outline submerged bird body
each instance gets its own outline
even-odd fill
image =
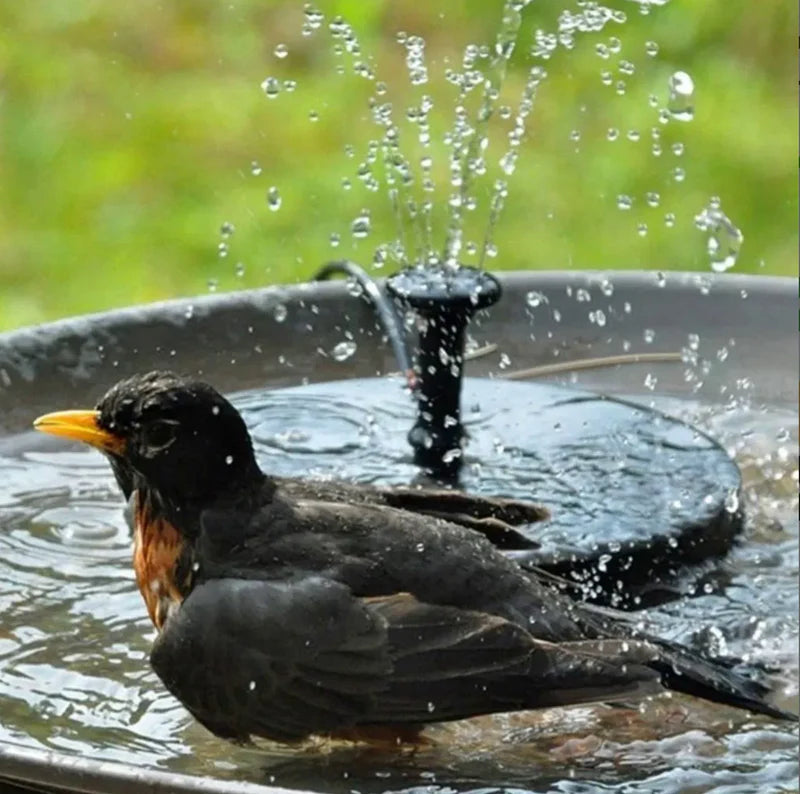
[[[305,487],[265,476],[257,466],[245,424],[231,404],[209,386],[160,372],[119,382],[94,411],[51,414],[36,421],[39,429],[91,443],[109,455],[119,486],[134,503],[134,568],[150,616],[159,631],[151,656],[154,669],[170,691],[213,733],[239,741],[257,735],[289,743],[313,734],[405,736],[429,723],[495,712],[600,701],[633,699],[669,687],[779,717],[789,716],[766,703],[764,686],[680,647],[649,637],[635,635],[622,615],[577,602],[506,557],[485,535],[506,537],[505,519],[523,510],[519,505],[432,492],[429,499],[409,490],[395,498],[376,490],[355,493],[344,486]],[[449,514],[464,526],[441,518]]]

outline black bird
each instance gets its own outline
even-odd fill
[[[204,726],[220,737],[244,742],[254,735],[290,743],[314,734],[369,740],[413,740],[426,724],[491,713],[601,701],[628,701],[669,688],[779,718],[798,719],[768,703],[764,685],[673,643],[636,633],[620,613],[579,603],[502,554],[490,540],[473,531],[483,518],[498,518],[496,504],[453,495],[457,506],[439,510],[423,500],[428,516],[401,507],[420,509],[420,497],[404,496],[392,507],[386,494],[334,485],[311,486],[267,476],[258,467],[245,423],[234,407],[211,386],[162,371],[123,380],[108,391],[94,411],[65,411],[40,417],[34,425],[42,431],[88,443],[106,453],[122,491],[134,504],[134,569],[150,616],[159,632],[151,653],[152,666],[166,686]],[[447,512],[465,520],[467,528],[440,517]],[[508,502],[501,523],[522,506]]]

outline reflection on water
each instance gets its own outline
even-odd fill
[[[101,456],[31,434],[0,442],[0,741],[179,771],[334,792],[517,790],[570,792],[652,790],[663,791],[708,790],[727,786],[739,791],[769,791],[797,785],[797,728],[679,696],[662,696],[636,709],[590,707],[488,717],[428,729],[431,745],[397,754],[323,742],[297,750],[265,745],[255,748],[236,748],[209,735],[167,694],[149,668],[147,656],[154,633],[134,585],[129,544],[119,493]],[[797,697],[798,579],[797,415],[783,409],[712,410],[704,405],[674,402],[667,407],[723,441],[744,472],[748,517],[745,540],[725,563],[724,587],[708,585],[708,593],[651,610],[647,617],[662,634],[775,667],[780,704],[791,708]],[[392,405],[355,409],[352,404],[299,403],[274,394],[244,395],[238,402],[253,430],[263,468],[282,474],[341,476],[376,482],[406,482],[414,475],[402,440],[408,423]],[[477,443],[477,435],[489,432],[479,406],[464,407],[478,448],[493,450],[479,467],[468,467],[470,489],[530,497],[521,469],[535,464],[496,444]],[[398,457],[375,454],[375,449],[397,447]]]

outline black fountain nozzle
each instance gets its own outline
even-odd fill
[[[460,412],[460,398],[463,370],[465,329],[473,313],[497,302],[502,294],[497,278],[474,267],[439,265],[406,268],[388,279],[386,288],[394,298],[414,310],[421,320],[415,367],[418,411],[417,419],[407,437],[414,450],[414,461],[437,480],[456,481],[462,464],[462,445],[464,434]]]

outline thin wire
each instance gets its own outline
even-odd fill
[[[328,280],[332,275],[345,275],[355,280],[361,287],[365,295],[375,308],[392,348],[399,367],[407,379],[411,389],[416,388],[416,376],[413,369],[402,325],[398,320],[392,301],[383,293],[374,279],[360,266],[348,260],[329,262],[320,269],[313,278],[314,281]]]
[[[606,367],[610,366],[649,363],[665,363],[682,361],[682,355],[678,352],[667,352],[655,353],[643,353],[623,354],[604,357],[599,357],[542,365],[506,373],[499,373],[497,377],[507,379],[516,380],[574,371]]]

